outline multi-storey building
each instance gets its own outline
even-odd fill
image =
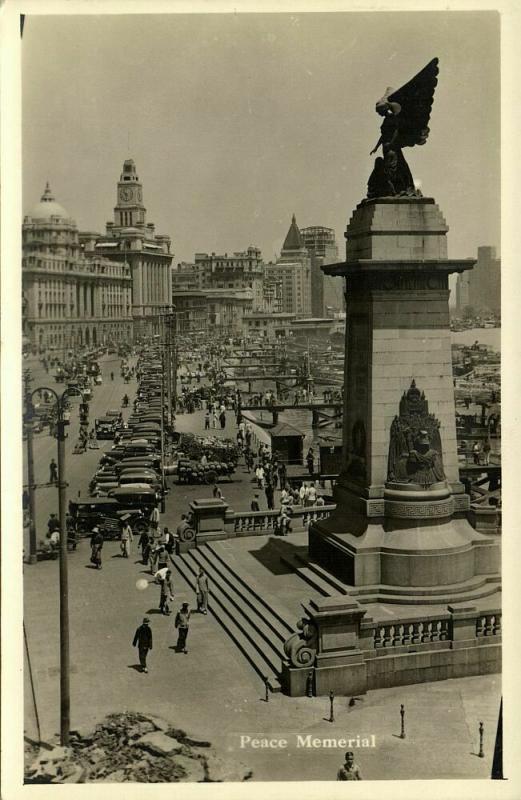
[[[479,246],[477,253],[477,262],[473,269],[466,272],[458,277],[456,287],[456,307],[460,312],[467,306],[473,306],[476,310],[485,309],[495,314],[501,314],[501,261],[496,255],[496,248],[489,246]]]
[[[171,268],[172,290],[174,293],[178,291],[200,289],[202,284],[202,271],[199,266],[193,263],[181,262],[175,267]]]
[[[338,250],[333,229],[321,226],[310,226],[300,230],[303,242],[311,257],[312,317],[320,317],[331,314],[342,309],[344,304],[342,292],[342,282],[335,278],[325,275],[320,268],[324,265],[338,262]]]
[[[114,221],[106,222],[106,236],[88,232],[80,232],[80,242],[86,255],[99,255],[130,265],[132,277],[132,314],[134,322],[134,333],[138,335],[157,331],[159,327],[158,315],[170,308],[172,291],[171,270],[172,255],[170,236],[156,234],[154,224],[146,221],[146,209],[143,203],[143,192],[133,159],[128,159],[124,163],[120,179],[117,184],[117,203],[114,209]]]
[[[91,259],[82,255],[76,223],[56,200],[48,183],[40,201],[24,219],[22,230],[23,255],[22,263],[23,319],[24,334],[33,346],[40,349],[53,348],[66,351],[77,347],[130,340],[132,334],[132,311],[131,306],[132,284],[130,268],[126,263],[116,262],[97,253]]]
[[[268,281],[281,281],[281,312],[307,317],[311,316],[312,311],[311,300],[311,257],[305,246],[294,215],[291,224],[285,239],[280,256],[275,263],[270,263],[265,266],[265,273]]]
[[[229,289],[241,291],[251,289],[253,308],[258,311],[263,308],[264,297],[263,292],[263,285],[264,267],[261,252],[257,247],[249,246],[246,251],[233,253],[230,257],[227,253],[223,255],[200,253],[195,253],[195,266],[200,275],[200,289]]]

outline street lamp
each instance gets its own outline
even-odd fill
[[[56,403],[56,436],[58,443],[58,481],[59,503],[60,539],[59,582],[60,590],[60,740],[62,746],[68,746],[69,740],[70,718],[69,641],[68,586],[67,541],[66,513],[67,509],[67,483],[65,479],[65,426],[70,424],[70,412],[68,412],[67,398],[71,395],[79,395],[83,399],[83,394],[79,389],[73,386],[68,386],[60,396],[54,389],[47,387],[40,387],[32,392],[30,399],[36,394],[47,393],[54,396]]]

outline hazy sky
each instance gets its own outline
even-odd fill
[[[363,13],[26,17],[23,41],[23,181],[25,214],[38,201],[46,181],[81,229],[103,232],[116,203],[116,185],[125,158],[134,157],[143,188],[148,221],[154,221],[157,232],[171,235],[176,262],[193,259],[194,252],[230,252],[258,245],[267,261],[278,254],[294,211],[299,226],[324,225],[334,228],[343,258],[345,225],[356,205],[364,196],[373,160],[368,154],[378,139],[380,121],[373,107],[388,85],[398,88],[436,55],[441,63],[427,145],[404,150],[414,176],[421,181],[424,195],[435,197],[449,225],[449,256],[474,256],[478,244],[500,245],[499,15],[494,12]]]

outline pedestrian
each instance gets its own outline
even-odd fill
[[[303,482],[300,487],[298,491],[299,498],[298,503],[303,506],[306,505],[307,489],[306,483],[304,482]]]
[[[49,479],[49,483],[57,483],[58,481],[58,474],[57,465],[53,457],[49,465],[50,476]]]
[[[173,553],[175,543],[175,539],[174,534],[170,532],[168,527],[163,528],[163,544],[169,556]]]
[[[256,468],[255,472],[258,488],[260,489],[264,488],[264,470],[261,464],[259,463]]]
[[[130,554],[130,546],[133,539],[131,526],[128,521],[123,522],[121,536],[121,548],[122,554],[124,558],[128,558]]]
[[[490,441],[486,440],[483,446],[483,459],[484,465],[489,465],[489,463],[491,448]]]
[[[315,506],[320,507],[324,506],[325,505],[325,501],[323,496],[321,495],[319,495],[316,500],[315,502]]]
[[[186,601],[177,613],[175,620],[175,626],[178,630],[178,640],[176,646],[177,652],[182,652],[187,655],[187,650],[186,643],[189,630],[189,622],[191,613],[189,609],[189,605]]]
[[[163,576],[160,580],[160,599],[159,608],[161,613],[165,615],[170,615],[169,603],[173,603],[174,597],[174,591],[171,570],[167,568]]]
[[[213,410],[211,420],[212,418],[212,428],[215,429],[217,428],[218,416],[216,410]]]
[[[213,497],[217,499],[222,499],[222,493],[219,487],[215,484],[213,488]]]
[[[112,381],[114,380],[114,372],[111,372],[110,375],[111,382]]]
[[[313,448],[310,447],[307,454],[306,459],[308,471],[311,476],[313,475],[314,471],[314,453]]]
[[[138,627],[135,633],[133,641],[133,646],[138,646],[139,659],[140,663],[141,672],[148,673],[147,662],[147,655],[149,650],[152,650],[152,631],[149,625],[149,618],[145,617],[141,626]]]
[[[279,482],[281,489],[285,486],[286,483],[287,473],[286,465],[282,462],[281,461],[278,468]]]
[[[474,464],[475,464],[479,465],[480,461],[481,451],[481,445],[479,441],[476,441],[473,447],[473,456]]]
[[[159,515],[159,509],[155,505],[150,514],[150,518],[149,519],[150,523],[150,527],[153,533],[157,532],[159,525],[160,516]]]
[[[151,539],[148,532],[145,529],[141,534],[138,544],[138,546],[142,548],[142,564],[146,566],[148,565],[149,560],[151,552]]]
[[[209,589],[208,582],[208,578],[203,568],[201,567],[198,574],[196,583],[197,597],[197,611],[205,615],[207,614],[208,602],[208,595]]]
[[[58,532],[60,529],[60,523],[55,513],[51,513],[47,524],[49,533],[52,533],[57,530]]]
[[[283,536],[288,535],[291,529],[291,521],[289,508],[285,503],[281,507],[280,513],[276,521],[275,525],[275,529],[278,534]]]
[[[352,750],[345,753],[345,762],[342,767],[338,770],[337,777],[337,781],[362,780],[360,768],[354,761],[354,756]]]
[[[317,496],[317,490],[315,484],[311,483],[308,487],[307,491],[307,495],[305,499],[305,505],[309,506],[313,506],[316,504]]]
[[[208,430],[210,427],[210,414],[208,410],[207,410],[205,414],[204,421],[204,426],[205,430]]]
[[[92,534],[90,543],[91,545],[91,556],[90,560],[97,570],[102,568],[101,553],[104,541],[104,537],[96,525],[92,530]]]
[[[254,498],[251,502],[251,511],[256,512],[260,511],[259,499],[259,495],[255,494]]]
[[[265,492],[268,510],[274,510],[274,488],[272,483],[268,482],[265,488]]]
[[[152,552],[151,567],[151,572],[153,575],[154,571],[162,569],[168,567],[168,563],[169,557],[166,549],[163,544],[159,544]]]

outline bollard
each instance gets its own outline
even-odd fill
[[[484,726],[482,721],[480,721],[479,726],[479,754],[478,754],[480,758],[484,758],[483,742]]]
[[[404,718],[405,720],[405,711],[404,706],[402,703],[400,707],[401,725],[401,731],[400,736],[401,740],[406,738],[405,729]]]
[[[313,697],[313,671],[309,671],[306,681],[306,693],[307,697]]]
[[[334,693],[332,689],[329,693],[330,707],[330,716],[329,720],[332,724],[334,721]]]

